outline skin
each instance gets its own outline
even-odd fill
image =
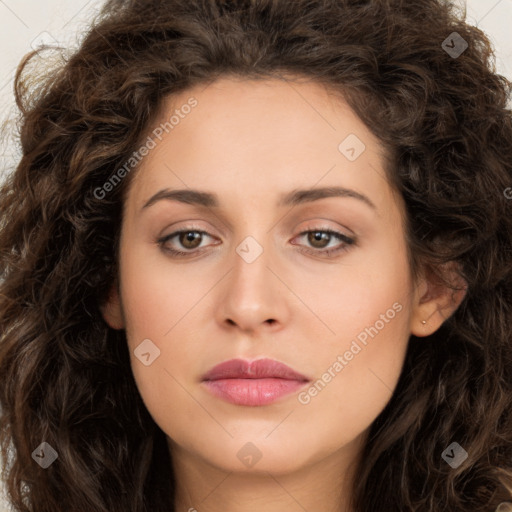
[[[354,469],[370,426],[389,401],[400,374],[410,334],[423,337],[437,330],[463,299],[422,276],[415,282],[411,277],[404,234],[404,204],[384,177],[384,149],[344,101],[314,82],[288,82],[278,79],[254,81],[224,77],[211,85],[193,88],[168,100],[162,113],[162,121],[193,96],[199,104],[144,158],[126,197],[121,234],[119,285],[112,288],[109,301],[102,307],[104,319],[113,329],[125,329],[131,355],[132,369],[141,395],[153,419],[167,435],[178,485],[176,510],[221,511],[350,511],[349,496]],[[258,359],[264,357],[276,359],[316,381],[344,354],[365,327],[372,326],[397,302],[402,308],[350,361],[306,404],[300,402],[298,391],[266,406],[253,407],[230,404],[210,394],[201,383],[201,376],[216,364],[234,358]],[[293,189],[309,189],[330,186],[346,187],[368,197],[375,208],[354,197],[330,197],[293,206],[278,206],[279,198]],[[197,189],[218,195],[219,207],[206,207],[163,199],[143,209],[150,196],[163,189]],[[301,232],[328,228],[357,240],[345,250],[326,257],[321,251],[345,245],[335,237],[316,240]],[[192,254],[182,258],[172,257],[157,244],[158,239],[182,229],[207,231],[196,240],[175,236],[165,246]],[[337,147],[350,134],[355,134],[367,148],[352,162]],[[264,251],[250,264],[235,251],[248,235],[254,238]],[[161,355],[146,367],[133,353],[145,338],[159,348]],[[236,453],[250,441],[262,457],[252,466],[242,463]]]

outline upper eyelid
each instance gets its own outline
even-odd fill
[[[351,230],[346,227],[330,227],[326,225],[322,225],[323,222],[333,222],[319,217],[318,219],[309,219],[302,221],[309,224],[298,232],[298,234],[303,234],[304,232],[317,230],[320,231],[328,231],[341,232],[346,236],[351,238],[356,237],[356,234]],[[208,230],[193,224],[194,220],[190,220],[192,224],[182,227],[176,228],[168,235],[161,235],[164,237],[186,231],[196,231],[204,233],[210,236],[217,236],[212,234]],[[227,234],[215,227],[213,230],[219,232],[223,237]]]
[[[293,239],[306,235],[308,233],[317,231],[329,234],[339,239],[340,243],[349,243],[342,238],[350,239],[355,243],[357,239],[355,235],[345,233],[341,230],[336,229],[325,226],[318,226],[316,227],[312,227],[304,228],[293,237]],[[161,236],[159,240],[169,241],[183,233],[190,232],[195,232],[213,238],[219,238],[200,228],[191,226],[178,229],[166,235]]]
[[[315,225],[317,226],[306,227],[300,230],[295,236],[301,235],[305,233],[313,231],[317,231],[339,233],[351,238],[354,238],[356,235],[352,231],[347,228],[339,228],[331,227],[324,225]],[[217,237],[217,235],[214,235],[209,231],[198,226],[190,225],[191,226],[186,226],[175,229],[166,235],[163,235],[159,238],[165,238],[185,232],[199,232],[207,235],[213,237]]]

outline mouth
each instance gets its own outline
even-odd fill
[[[202,383],[211,394],[232,404],[248,406],[262,406],[272,403],[285,396],[297,391],[308,383],[310,379],[282,363],[271,359],[261,359],[250,362],[240,359],[233,359],[215,366],[202,377]]]

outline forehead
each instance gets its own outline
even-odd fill
[[[152,194],[163,188],[199,188],[219,191],[219,195],[242,195],[246,192],[280,196],[294,188],[312,187],[317,183],[323,186],[374,187],[373,194],[379,196],[387,184],[383,168],[384,149],[375,137],[342,99],[316,82],[299,82],[276,79],[260,80],[245,80],[234,78],[224,78],[205,86],[198,86],[168,98],[164,104],[157,122],[150,132],[160,126],[165,128],[161,140],[155,139],[156,145],[142,161],[130,192],[131,200],[140,206]],[[191,103],[191,98],[196,103],[193,109],[182,107]],[[175,116],[172,128],[168,120]]]

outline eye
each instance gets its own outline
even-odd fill
[[[302,248],[301,251],[309,254],[327,256],[340,253],[347,250],[351,245],[355,244],[356,240],[340,232],[327,228],[317,228],[308,230],[301,233],[296,238],[307,236],[307,241],[314,249]],[[161,250],[175,257],[186,257],[202,251],[198,251],[204,238],[207,237],[213,238],[207,232],[191,227],[190,228],[177,231],[158,239],[157,243]],[[174,239],[185,251],[168,244]],[[329,247],[329,244],[334,241],[339,243],[333,247]],[[300,245],[298,244],[292,243],[292,245]]]
[[[194,253],[190,252],[198,248],[204,236],[211,236],[206,232],[192,228],[181,230],[165,236],[157,240],[157,243],[163,251],[177,257],[188,256]],[[183,247],[189,251],[187,252],[183,251],[171,247],[167,244],[175,238],[177,238],[177,242]]]
[[[306,241],[315,249],[313,250],[307,248],[301,250],[305,252],[309,254],[330,256],[348,250],[349,246],[355,244],[356,240],[340,232],[326,228],[320,228],[316,229],[313,229],[302,232],[298,237],[303,237],[307,235]],[[329,243],[338,241],[338,244],[329,248]]]

